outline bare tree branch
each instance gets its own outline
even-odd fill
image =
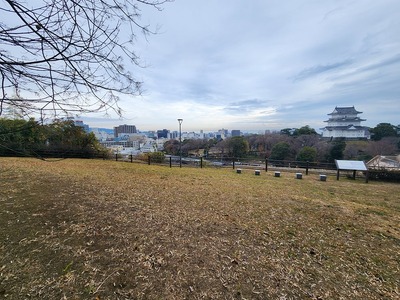
[[[0,102],[0,117],[5,107],[15,107],[24,115],[41,114],[41,116],[102,111],[106,112],[111,110],[121,115],[121,110],[118,104],[118,93],[137,95],[141,93],[141,82],[130,73],[136,67],[141,67],[138,55],[134,51],[137,32],[145,36],[155,33],[148,26],[140,23],[141,6],[149,6],[161,11],[163,4],[172,0],[36,0],[30,1],[0,0],[0,79],[1,83]]]

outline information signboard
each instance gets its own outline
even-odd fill
[[[356,173],[358,171],[366,172],[366,181],[368,184],[368,175],[369,177],[368,169],[364,161],[344,160],[335,160],[335,162],[337,169],[337,180],[339,180],[340,170],[351,171],[353,171],[353,179],[355,179]]]

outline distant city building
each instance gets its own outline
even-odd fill
[[[232,130],[231,132],[231,136],[234,137],[241,136],[241,131],[239,130]]]
[[[193,132],[186,132],[181,136],[184,136],[186,140],[187,139],[198,139],[199,137],[199,135],[197,133]]]
[[[229,131],[226,129],[221,129],[216,133],[216,137],[218,140],[225,139],[227,136],[228,138]]]
[[[218,132],[226,136],[229,134],[229,130],[227,129],[222,128],[222,130],[221,128]]]
[[[203,130],[200,130],[199,134],[199,138],[202,139],[204,139],[206,136]]]
[[[137,149],[141,146],[140,145],[139,141],[134,141],[127,139],[116,139],[118,140],[113,140],[109,141],[109,140],[104,141],[100,141],[100,144],[105,147],[108,148],[113,148],[116,146],[120,146],[123,148],[128,148]]]
[[[213,132],[211,132],[207,134],[206,133],[205,138],[211,139],[216,138],[216,134]]]
[[[72,120],[74,121],[74,125],[80,127],[82,127],[83,128],[85,132],[89,132],[89,125],[85,124],[83,121],[79,120]]]
[[[327,121],[323,121],[328,123],[326,127],[320,129],[323,130],[322,137],[327,138],[336,138],[357,139],[361,138],[370,139],[370,133],[368,127],[361,126],[361,121],[367,121],[357,116],[362,113],[358,111],[353,107],[336,107],[332,113],[328,114],[330,117]]]
[[[90,128],[90,132],[92,132],[99,141],[102,141],[111,140],[114,138],[113,131],[114,130],[102,128]]]
[[[143,131],[140,133],[148,138],[155,139],[157,138],[157,132],[155,131]]]
[[[177,131],[171,131],[173,132],[169,132],[168,138],[171,139],[178,139],[179,137],[179,132]]]
[[[165,129],[161,130],[158,130],[157,133],[157,137],[160,138],[168,138],[169,130]]]
[[[129,125],[123,124],[125,125],[120,125],[116,127],[114,127],[114,137],[119,137],[120,135],[131,134],[137,133],[136,126],[134,125]]]

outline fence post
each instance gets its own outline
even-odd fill
[[[265,170],[267,173],[268,169],[268,160],[266,157],[265,162]]]
[[[233,156],[232,160],[232,164],[234,170],[235,168],[235,159]]]
[[[203,157],[200,157],[200,168],[203,168]]]
[[[133,160],[133,155],[131,153],[130,157],[130,161],[132,164]]]
[[[151,163],[151,158],[149,154],[148,159],[148,165],[152,164]]]
[[[169,157],[169,163],[171,169],[172,167],[172,156]]]
[[[118,154],[115,154],[115,160],[118,161]]]
[[[306,164],[306,175],[308,175],[309,165],[309,161],[307,161]]]

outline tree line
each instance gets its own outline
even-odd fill
[[[182,142],[181,149],[183,155],[206,156],[216,155],[229,157],[246,158],[254,157],[275,159],[278,160],[285,160],[332,162],[336,159],[369,160],[376,155],[394,155],[400,152],[400,141],[399,128],[388,123],[380,123],[376,127],[369,129],[372,135],[371,140],[356,140],[334,139],[330,140],[324,139],[313,129],[308,126],[297,128],[288,128],[282,129],[279,133],[257,134],[236,137],[232,137],[221,140],[214,139],[208,140],[195,140],[187,139]],[[179,141],[173,140],[165,142],[164,149],[167,154],[178,155],[180,149]]]
[[[56,120],[50,124],[43,125],[33,119],[26,120],[22,119],[12,119],[0,118],[0,156],[31,156],[40,158],[53,157],[79,157],[90,158],[105,155],[106,151],[100,144],[93,133],[86,133],[82,127],[75,125],[73,121],[69,120]]]
[[[291,160],[315,162],[332,162],[336,159],[368,160],[377,155],[394,155],[400,152],[399,128],[388,123],[381,123],[371,129],[372,140],[352,140],[337,139],[329,140],[323,139],[308,125],[297,129],[283,129],[277,133],[260,134],[232,137],[221,140],[213,139],[183,139],[181,146],[178,140],[169,140],[164,145],[164,153],[174,155],[179,155],[181,150],[183,156],[203,156],[207,157],[215,155],[228,157],[245,158],[266,158],[278,160]],[[72,120],[56,120],[49,124],[43,125],[33,119],[26,120],[22,119],[12,119],[0,118],[0,156],[66,157],[105,157],[108,153],[107,149],[102,147],[93,133],[86,133],[82,127],[76,126]]]

